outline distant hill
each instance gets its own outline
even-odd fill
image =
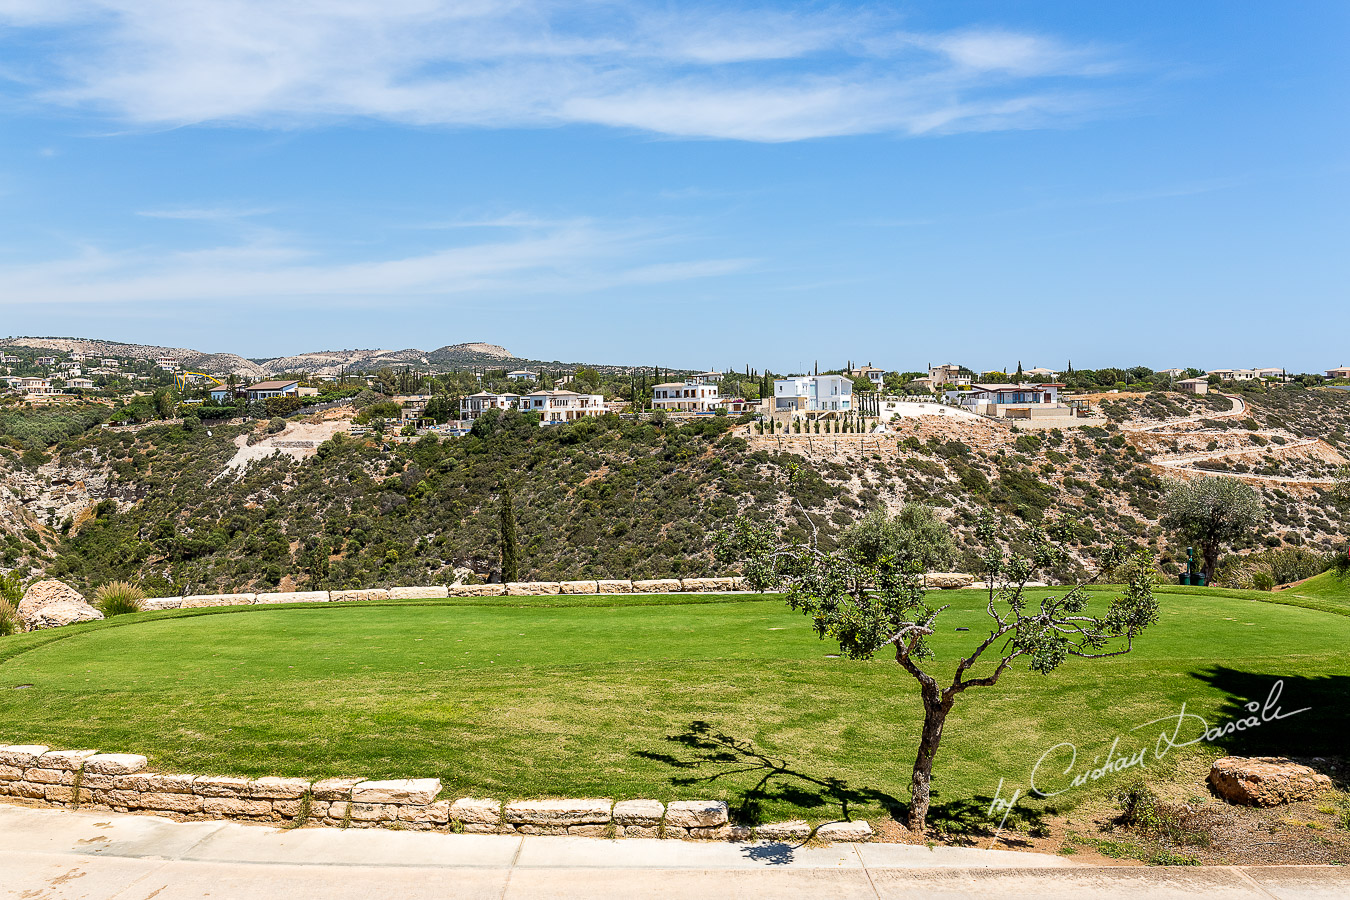
[[[328,374],[371,372],[387,366],[395,368],[410,366],[427,369],[447,369],[455,367],[532,368],[564,370],[576,367],[580,363],[522,359],[500,345],[482,342],[468,342],[449,345],[428,352],[413,348],[398,350],[361,349],[323,350],[267,359],[247,359],[233,353],[206,353],[198,350],[68,337],[19,337],[0,341],[0,346],[114,357],[141,359],[172,357],[185,369],[216,375],[234,374],[242,378],[261,378],[289,373]],[[611,364],[588,364],[605,373],[628,372],[633,367]]]

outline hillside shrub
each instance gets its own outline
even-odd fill
[[[94,592],[93,605],[107,617],[141,611],[141,604],[146,598],[145,593],[136,585],[123,581],[111,581],[103,584]]]
[[[31,409],[13,409],[0,413],[0,438],[11,438],[25,449],[40,449],[82,434],[106,421],[108,417],[108,408],[98,404],[83,404]]]
[[[273,417],[284,417],[292,415],[299,411],[303,405],[300,397],[296,396],[277,396],[264,399],[264,407],[266,415]]]
[[[19,621],[16,606],[7,599],[0,599],[0,637],[8,636],[17,633]]]

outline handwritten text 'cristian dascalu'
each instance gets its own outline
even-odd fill
[[[1284,682],[1280,680],[1273,684],[1264,703],[1253,701],[1244,704],[1244,715],[1213,726],[1201,716],[1187,710],[1184,701],[1179,713],[1150,721],[1129,729],[1133,732],[1165,724],[1151,748],[1153,759],[1160,760],[1173,750],[1204,742],[1211,742],[1307,711],[1312,707],[1284,712],[1279,704]],[[1030,794],[1043,798],[1049,798],[1130,769],[1146,765],[1151,749],[1146,745],[1132,752],[1119,753],[1122,736],[1116,736],[1104,757],[1095,756],[1090,766],[1078,769],[1078,748],[1070,742],[1059,743],[1045,751],[1031,770]],[[1020,787],[1007,797],[1003,797],[1004,781],[1002,777],[987,814],[992,818],[1000,817],[1000,832],[1011,810],[1026,795]]]

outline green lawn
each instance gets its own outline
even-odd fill
[[[226,609],[130,615],[109,622],[0,639],[0,741],[147,753],[157,770],[215,774],[397,777],[440,776],[449,794],[514,798],[545,795],[727,799],[747,817],[835,819],[846,797],[854,815],[874,816],[905,794],[919,728],[914,683],[890,660],[848,661],[778,600],[673,595],[668,597],[534,598]],[[1350,617],[1265,601],[1284,595],[1161,588],[1161,620],[1130,656],[1104,661],[1071,661],[1049,677],[1010,672],[998,687],[966,693],[949,722],[936,772],[937,805],[950,813],[985,805],[1001,779],[1024,788],[1030,767],[1046,749],[1067,740],[1079,746],[1080,767],[1132,726],[1187,708],[1215,722],[1285,679],[1284,709],[1312,706],[1307,713],[1257,729],[1227,748],[1253,752],[1341,752],[1350,724]],[[983,594],[951,590],[934,644],[944,667],[984,628]],[[752,752],[766,753],[782,771],[765,769]],[[740,748],[722,748],[712,732],[736,739]]]

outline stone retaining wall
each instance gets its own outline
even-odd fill
[[[442,789],[440,779],[368,780],[360,778],[331,778],[312,782],[305,778],[209,776],[146,772],[147,758],[136,754],[101,753],[94,750],[54,750],[42,745],[0,745],[0,798],[21,798],[46,805],[114,812],[148,812],[194,819],[228,819],[279,824],[369,828],[376,827],[480,833],[731,840],[784,839],[866,840],[873,834],[864,821],[829,823],[813,831],[805,822],[778,823],[754,828],[730,824],[728,805],[722,801],[676,801],[666,804],[650,799],[614,801],[610,798],[503,801],[487,798],[438,799]]]
[[[256,605],[290,603],[376,601],[499,596],[544,596],[555,595],[705,592],[724,593],[747,590],[741,577],[683,578],[682,579],[551,581],[472,585],[464,584],[402,587],[353,590],[195,595],[184,597],[153,598],[142,601],[142,609],[149,610],[187,609],[221,606]]]

